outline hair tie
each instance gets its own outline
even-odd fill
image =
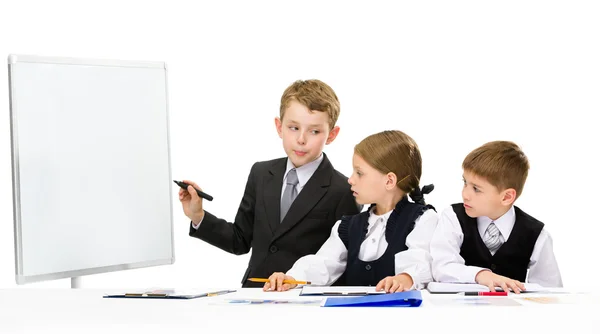
[[[418,187],[413,190],[410,194],[410,196],[413,201],[414,202],[418,204],[425,205],[424,196],[426,194],[428,194],[432,192],[434,188],[434,184],[430,184],[425,186],[421,188]]]
[[[428,185],[427,185],[423,187],[422,186],[421,193],[423,194],[427,194],[431,193],[434,189],[434,185],[432,184]]]

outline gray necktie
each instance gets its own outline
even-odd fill
[[[297,173],[295,169],[291,169],[288,173],[286,180],[286,187],[283,194],[281,201],[280,222],[282,222],[290,207],[292,203],[295,199],[298,193],[296,187],[298,183]]]
[[[484,233],[483,239],[484,243],[488,248],[493,255],[500,247],[504,243],[504,239],[500,231],[496,225],[492,221]]]

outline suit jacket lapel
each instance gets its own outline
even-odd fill
[[[280,224],[280,209],[281,195],[283,180],[283,176],[285,172],[287,160],[286,158],[275,161],[269,170],[269,175],[265,176],[264,187],[264,198],[265,208],[270,228],[273,234]]]
[[[274,238],[278,238],[289,230],[303,219],[321,199],[326,193],[330,184],[332,166],[326,156],[324,155],[323,160],[313,175],[305,185],[292,204],[284,219],[276,230]],[[277,211],[279,215],[279,207]],[[283,183],[280,180],[280,185]]]

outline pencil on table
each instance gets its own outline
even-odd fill
[[[283,283],[286,284],[308,285],[312,284],[311,283],[310,281],[303,281],[287,280],[283,280]],[[271,281],[267,278],[248,278],[248,281],[264,283]]]

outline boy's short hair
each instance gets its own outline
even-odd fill
[[[529,165],[528,159],[524,153],[517,144],[509,141],[493,141],[483,145],[469,153],[464,160],[462,166],[463,170],[473,173],[480,177],[482,177],[501,191],[511,188],[515,189],[516,193],[516,198],[518,198],[522,192],[528,175]]]
[[[319,111],[328,113],[330,129],[333,129],[339,116],[340,110],[340,104],[337,96],[331,87],[320,80],[313,79],[311,80],[298,80],[291,84],[284,92],[281,98],[280,113],[280,119],[283,120],[286,109],[291,101],[296,101],[307,107],[310,111]]]

